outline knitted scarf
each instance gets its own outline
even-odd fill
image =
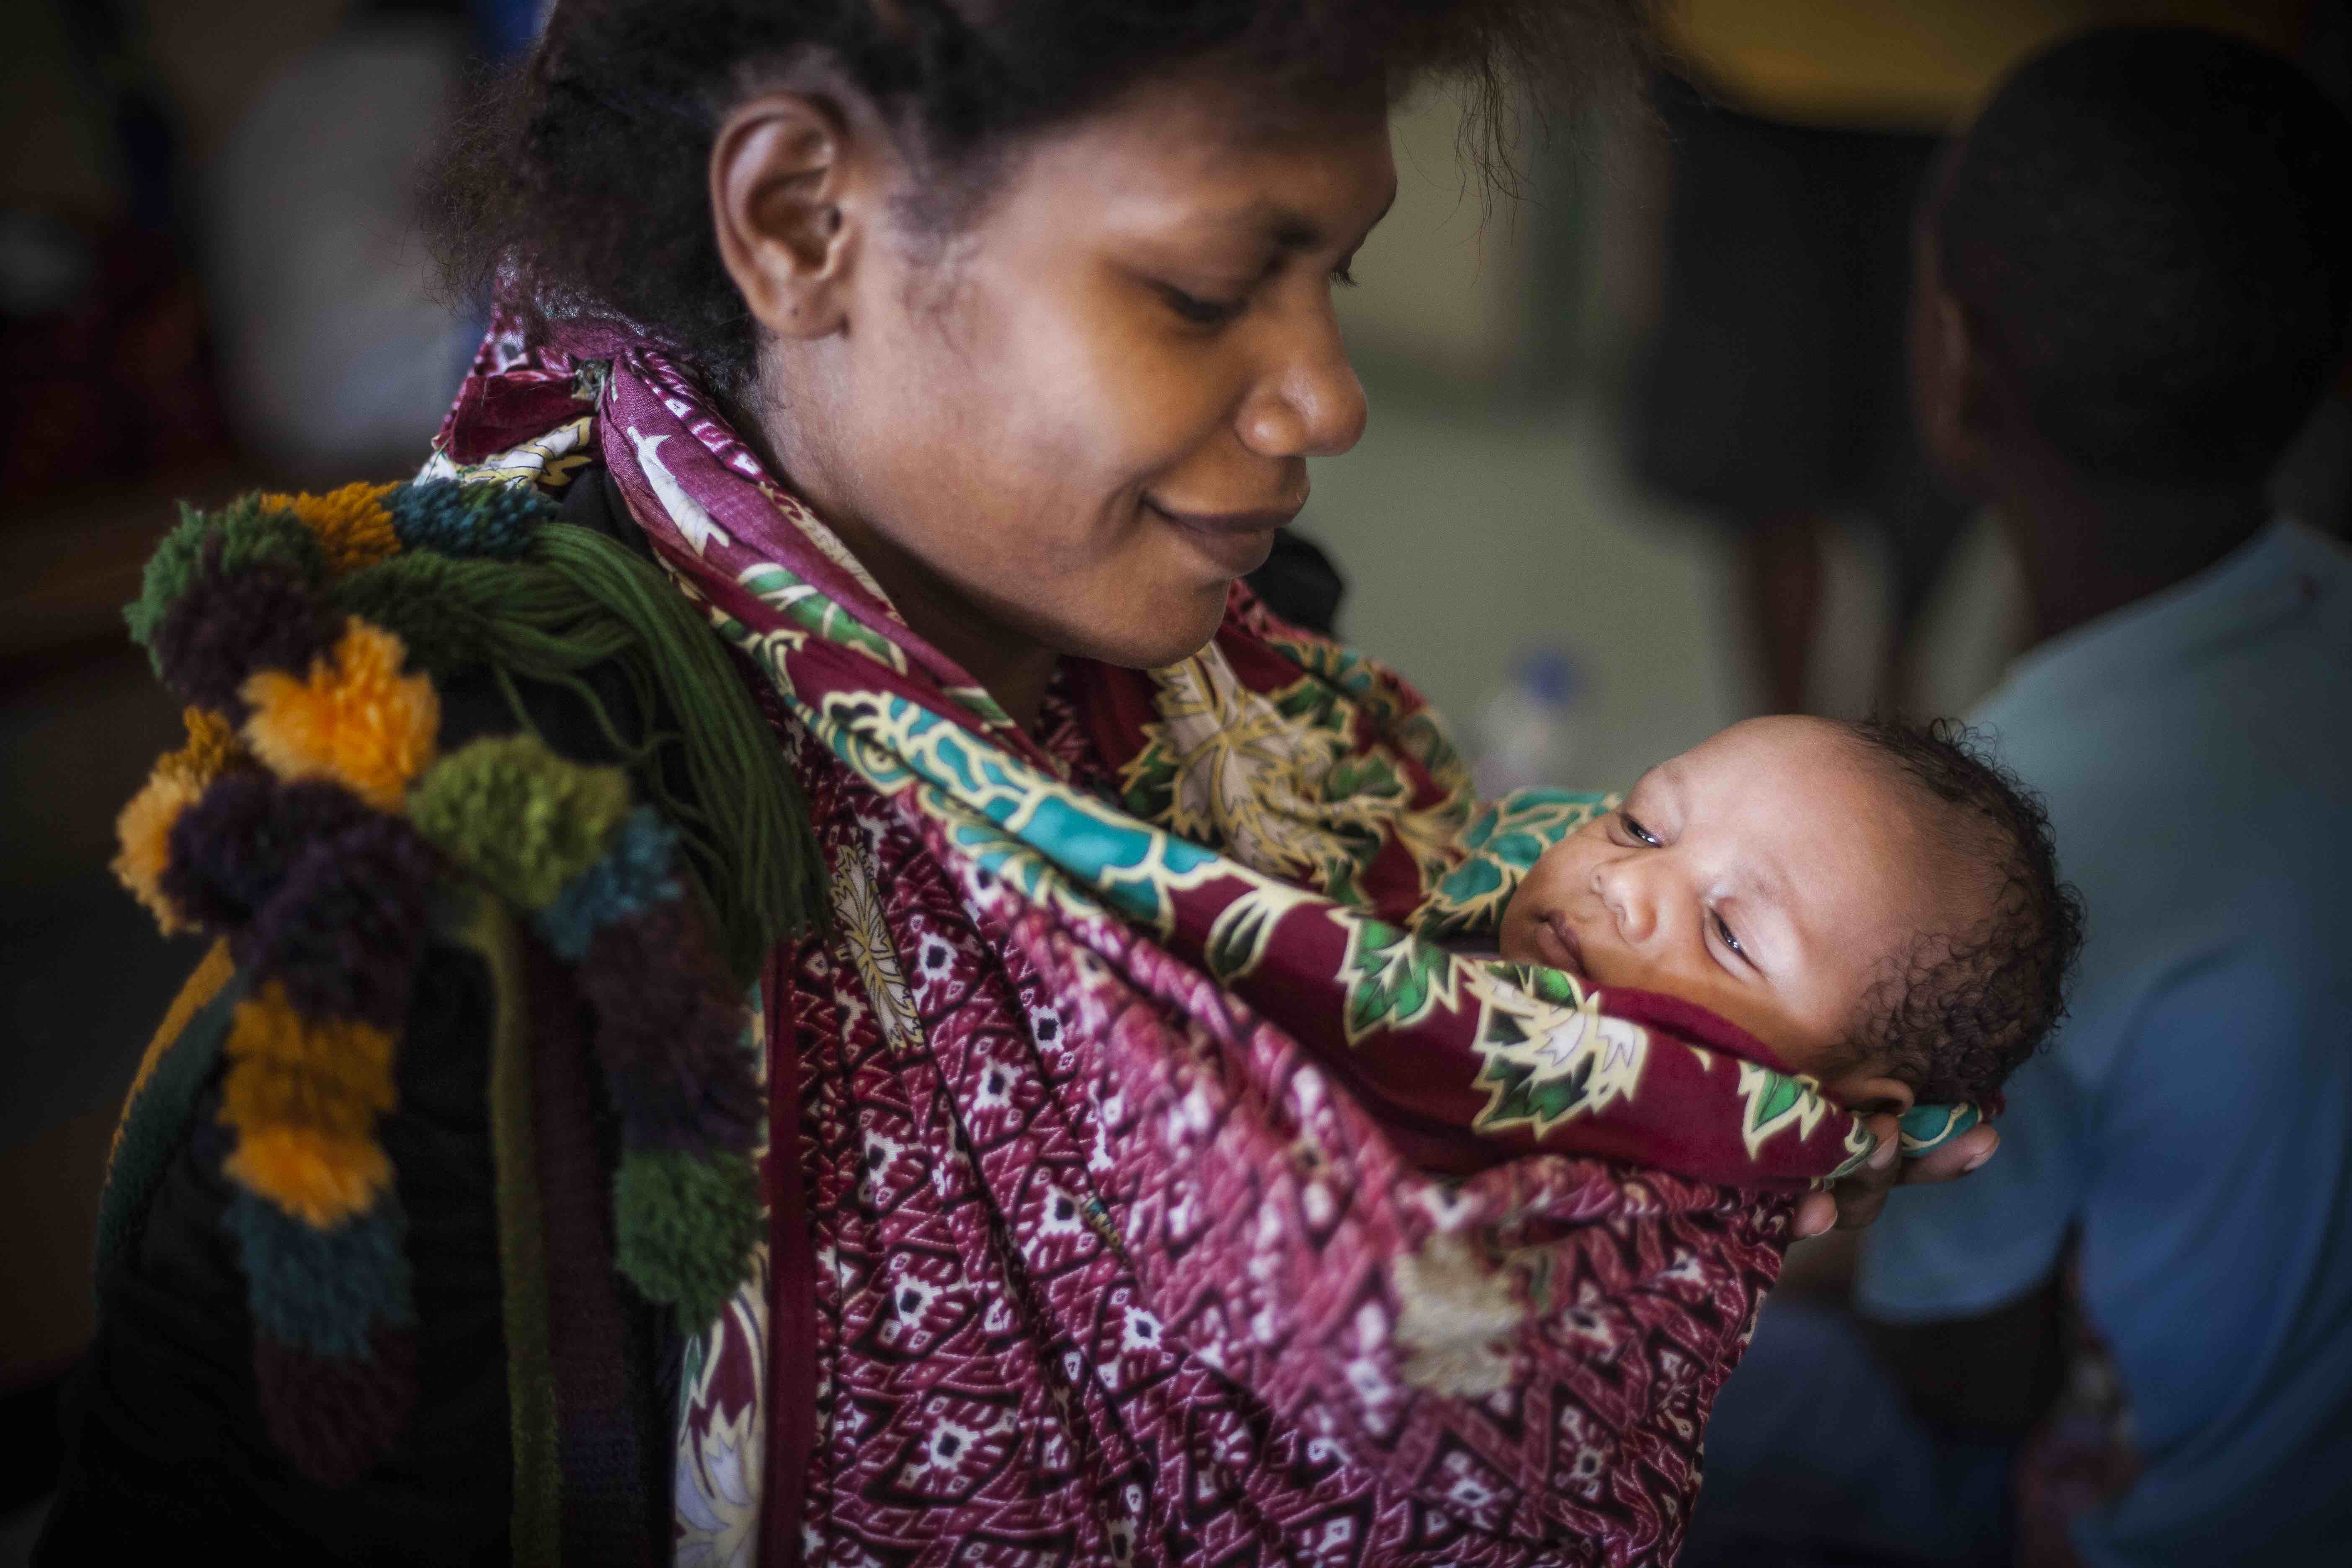
[[[646,342],[606,331],[531,344],[502,325],[483,347],[424,476],[556,489],[603,463],[678,588],[746,658],[807,805],[831,891],[831,929],[780,946],[765,969],[767,1240],[747,1279],[689,1344],[675,1474],[678,1562],[946,1562],[961,1548],[1070,1560],[1665,1563],[1675,1557],[1698,1480],[1702,1428],[1780,1262],[1793,1195],[1866,1155],[1870,1136],[1745,1035],[1689,1004],[1454,953],[1439,939],[1487,937],[1534,858],[1611,802],[1552,790],[1479,805],[1439,721],[1407,684],[1369,658],[1278,622],[1237,584],[1214,641],[1176,667],[1142,672],[1066,659],[1034,734],[901,620],[857,561],[740,438],[693,377]]]

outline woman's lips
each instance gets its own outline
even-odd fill
[[[1276,531],[1297,515],[1298,505],[1256,510],[1210,513],[1180,511],[1148,499],[1144,504],[1156,514],[1170,522],[1228,577],[1242,577],[1262,566],[1270,555]]]
[[[1538,922],[1534,932],[1536,942],[1548,966],[1574,973],[1582,978],[1586,973],[1581,944],[1572,926],[1563,914],[1554,913]]]

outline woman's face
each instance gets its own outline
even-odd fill
[[[1169,664],[1199,649],[1218,626],[1229,583],[1258,566],[1308,493],[1307,457],[1345,452],[1363,431],[1367,405],[1341,343],[1331,289],[1395,191],[1384,104],[1269,116],[1244,81],[1205,71],[1157,79],[1097,115],[1021,145],[977,214],[943,240],[871,220],[846,252],[837,332],[771,339],[761,370],[769,438],[787,472],[867,562],[914,626],[992,686],[987,663],[1074,653],[1136,668]],[[889,201],[845,207],[852,224],[905,196],[903,165]]]

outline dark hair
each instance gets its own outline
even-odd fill
[[[1307,102],[1366,91],[1394,93],[1433,74],[1464,77],[1498,148],[1502,88],[1514,76],[1546,83],[1617,79],[1641,43],[1646,0],[561,0],[534,54],[467,116],[429,183],[428,208],[453,284],[477,288],[509,268],[539,310],[614,314],[654,332],[722,392],[742,385],[754,365],[754,323],[719,262],[708,201],[706,164],[719,121],[763,73],[822,62],[871,100],[939,199],[917,216],[943,226],[968,214],[987,185],[990,155],[1013,138],[1081,117],[1153,71],[1199,59],[1222,58],[1269,79],[1278,92]]]
[[[2039,1047],[2064,1013],[2064,994],[2082,941],[2083,911],[2078,892],[2059,879],[2051,826],[2040,800],[1987,753],[1980,737],[1949,720],[1921,725],[1873,720],[1850,726],[1869,754],[1890,764],[1945,815],[1934,836],[1944,849],[1984,868],[1990,882],[1990,908],[1970,930],[1924,932],[1893,959],[1869,996],[1852,1045],[1858,1059],[1884,1061],[1890,1075],[1909,1085],[1922,1104],[1985,1100]]]
[[[2038,433],[2063,455],[2095,472],[2154,483],[2240,480],[2259,476],[2288,444],[2346,349],[2352,286],[2352,127],[2314,83],[2286,60],[2240,38],[2189,27],[2130,26],[2095,31],[2060,44],[2011,74],[1958,144],[1934,199],[1938,265],[1989,360]]]

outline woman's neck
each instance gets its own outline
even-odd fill
[[[768,407],[792,405],[789,402],[755,394],[750,401],[727,407],[737,431],[756,443],[760,458],[837,537],[879,585],[908,626],[967,672],[1021,729],[1034,731],[1059,657],[1053,649],[1027,637],[937,574],[863,515],[844,487],[832,482],[831,468],[810,442],[821,422],[806,416],[788,425],[758,417]],[[798,400],[802,407],[824,407],[824,398]]]
[[[1023,730],[1034,731],[1059,655],[1008,626],[877,530],[848,517],[837,521],[825,519],[878,584],[909,627],[964,669]]]

